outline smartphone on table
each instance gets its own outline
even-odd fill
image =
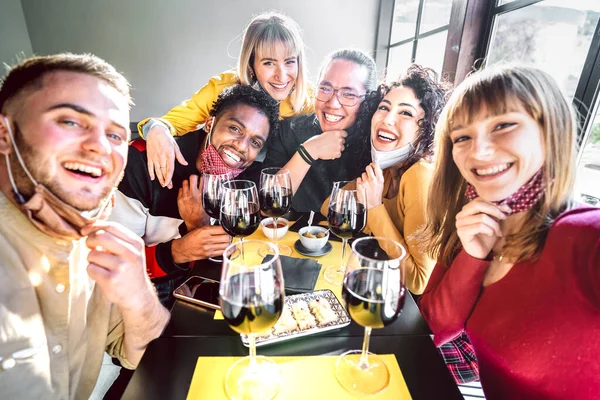
[[[220,310],[219,301],[219,282],[208,278],[197,276],[192,276],[174,291],[174,295],[176,298],[209,308]]]

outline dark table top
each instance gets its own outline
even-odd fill
[[[224,320],[214,320],[214,310],[177,300],[171,310],[171,319],[161,337],[190,336],[235,336],[236,334],[227,324]],[[421,314],[412,296],[407,296],[402,313],[396,322],[383,329],[374,329],[372,335],[377,336],[404,335],[430,335],[431,331]],[[213,262],[203,261],[196,264],[191,274],[213,279],[220,280],[221,265]],[[364,328],[352,322],[348,327],[322,334],[329,336],[363,336]]]
[[[160,338],[151,343],[146,351],[124,394],[122,399],[186,399],[198,356],[243,356],[248,354],[248,349],[243,346],[239,336],[223,336],[221,337],[182,337]],[[373,336],[370,343],[370,351],[381,354],[395,354],[408,388],[414,400],[427,399],[441,399],[450,400],[463,398],[433,344],[429,336]],[[336,355],[350,349],[361,349],[362,337],[356,336],[329,337],[324,335],[301,338],[291,341],[258,348],[258,354],[270,356],[326,355]]]
[[[124,399],[186,399],[198,356],[246,356],[249,350],[243,346],[239,337],[224,320],[214,320],[214,310],[177,300],[171,310],[171,319],[161,337],[150,344],[124,394]],[[396,322],[383,329],[374,329],[371,337],[370,352],[395,355],[413,399],[463,399],[459,391],[430,338],[431,332],[423,318],[412,296],[408,296],[402,313]],[[348,327],[311,336],[291,340],[258,348],[258,353],[270,356],[330,355],[340,354],[350,349],[361,349],[365,329],[353,322]],[[221,264],[205,260],[196,263],[190,274],[220,280]]]
[[[214,310],[206,308],[182,301],[176,301],[171,311],[171,319],[161,337],[192,336],[198,337],[207,336],[238,336],[230,327],[225,320],[214,320]],[[431,331],[421,315],[412,297],[408,295],[402,313],[394,323],[384,329],[374,329],[372,335],[377,336],[431,335]],[[341,329],[322,333],[321,335],[330,336],[363,336],[364,328],[352,321],[350,325]]]

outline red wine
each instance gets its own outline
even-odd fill
[[[215,219],[220,219],[221,199],[219,198],[215,199],[210,197],[207,193],[203,193],[203,206],[206,213],[211,217]]]
[[[260,208],[263,213],[270,217],[277,218],[281,217],[288,212],[291,207],[293,197],[290,189],[286,188],[281,188],[276,191],[272,191],[261,189],[259,194],[260,202]]]
[[[398,277],[397,284],[393,284],[392,280],[388,280],[387,285],[387,290],[383,294],[383,269],[364,268],[353,271],[346,276],[342,290],[342,295],[348,311],[352,319],[361,326],[376,328],[382,328],[394,322],[403,309],[405,298],[405,288],[401,285]]]
[[[226,291],[221,297],[220,304],[222,309],[222,313],[232,329],[239,333],[247,334],[254,333],[259,333],[267,331],[276,323],[280,316],[283,308],[283,295],[280,285],[275,284],[274,291],[266,292],[257,289],[254,284],[254,278],[253,274],[247,273],[230,276]]]
[[[351,239],[355,237],[364,229],[366,222],[366,208],[361,204],[356,204],[356,209],[354,210],[347,208],[341,212],[334,211],[330,208],[328,214],[328,223],[331,231],[337,236],[343,239]],[[336,205],[332,204],[331,207]]]
[[[233,210],[229,210],[226,214],[224,209],[220,216],[221,218],[221,224],[224,230],[231,236],[240,236],[244,237],[250,235],[256,231],[260,222],[260,213],[258,204],[254,203],[247,203],[247,209],[238,208],[237,202]],[[230,212],[234,213],[236,214],[230,214]]]

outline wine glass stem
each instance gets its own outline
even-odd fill
[[[252,332],[248,335],[249,345],[249,355],[250,359],[249,366],[249,371],[252,372],[255,370],[256,364],[256,347],[255,336]]]
[[[274,230],[275,234],[274,239],[274,243],[277,248],[278,244],[278,236],[277,231],[278,219],[276,216],[273,220],[275,225]]]
[[[345,258],[345,254],[347,245],[347,239],[342,239],[342,246],[341,259],[340,266],[338,270],[338,272],[342,273],[345,272],[345,266],[344,262]]]
[[[361,355],[359,363],[359,368],[364,369],[368,368],[368,352],[369,348],[370,336],[372,328],[370,327],[365,327],[365,330],[363,343]]]
[[[244,237],[242,236],[240,236],[240,248],[242,260],[242,262],[245,262],[244,245]]]

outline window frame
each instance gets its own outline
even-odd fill
[[[593,109],[599,95],[600,85],[600,20],[596,26],[593,38],[581,72],[573,99],[573,106],[578,111],[579,125],[577,137],[577,143],[581,150],[591,132],[591,127],[594,117]],[[490,4],[481,44],[479,58],[483,60],[487,56],[491,42],[495,20],[498,16],[512,12],[544,1],[545,0],[516,0],[497,7],[497,0],[488,0]],[[582,154],[580,150],[578,156],[578,161]]]
[[[452,20],[452,11],[449,23],[431,30],[424,32],[420,32],[425,0],[419,0],[419,4],[417,12],[415,31],[414,35],[405,39],[392,43],[390,42],[393,25],[394,14],[396,2],[402,0],[381,0],[380,7],[378,29],[375,57],[376,64],[379,70],[385,70],[387,76],[387,69],[389,58],[389,53],[392,49],[412,42],[411,63],[415,61],[418,49],[418,42],[422,39],[446,31],[450,34],[450,28]],[[456,0],[453,0],[453,7]]]

